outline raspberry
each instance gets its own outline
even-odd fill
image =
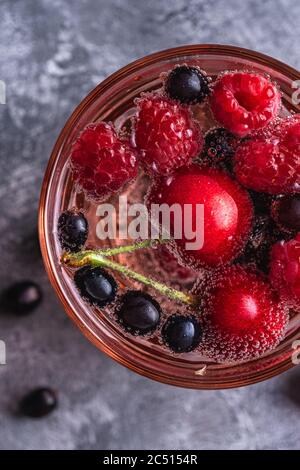
[[[237,179],[245,186],[252,189],[273,194],[290,194],[296,192],[300,192],[300,121],[299,116],[294,116],[296,117],[284,119],[271,129],[264,135],[260,134],[251,140],[246,141],[241,144],[236,151],[234,167]]]
[[[275,348],[283,337],[288,320],[288,315],[269,284],[261,276],[250,270],[237,266],[230,266],[219,272],[215,271],[195,286],[194,293],[202,299],[200,304],[203,326],[203,336],[201,344],[201,352],[217,361],[228,362],[244,361],[257,357]]]
[[[90,199],[101,200],[110,196],[118,191],[128,182],[137,176],[137,157],[136,152],[130,145],[128,141],[119,139],[115,130],[112,125],[102,122],[88,125],[79,136],[72,148],[71,157],[71,164],[74,174],[74,179]]]
[[[213,112],[215,119],[223,125],[227,129],[238,136],[243,137],[254,131],[265,127],[278,113],[281,98],[278,90],[274,84],[267,78],[256,73],[236,72],[229,72],[220,76],[215,83],[213,89],[210,99],[211,108]]]
[[[299,311],[300,307],[300,232],[295,238],[287,242],[283,241],[280,241],[273,246],[271,253],[271,265],[270,276],[271,282],[275,289],[277,289],[282,299],[292,308]]]
[[[135,132],[135,143],[141,154],[141,162],[149,174],[166,174],[172,172],[177,168],[189,164],[194,157],[202,150],[203,140],[202,134],[198,125],[193,119],[189,109],[165,97],[155,94],[146,94],[137,101],[137,113],[134,124]]]
[[[170,177],[157,179],[152,186],[148,195],[148,204],[167,204],[170,208],[174,204],[181,208],[181,212],[184,216],[183,222],[187,225],[186,217],[190,217],[194,231],[196,222],[196,205],[204,204],[204,246],[200,248],[195,247],[191,248],[186,247],[187,242],[193,241],[186,236],[186,227],[181,226],[182,236],[175,238],[173,242],[183,264],[196,269],[203,266],[214,266],[220,263],[226,263],[233,259],[242,249],[249,235],[252,224],[253,207],[247,192],[243,189],[225,173],[211,168],[201,168],[196,165],[192,165],[188,168],[180,169]],[[185,214],[185,205],[190,205],[192,214]],[[175,226],[173,217],[171,229],[171,235],[176,235],[174,228]],[[203,223],[200,219],[197,223]],[[178,219],[176,226],[178,230]]]

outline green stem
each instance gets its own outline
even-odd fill
[[[97,254],[101,256],[106,256],[108,257],[126,253],[131,253],[135,251],[140,249],[147,248],[166,243],[169,240],[165,239],[149,240],[148,239],[140,242],[128,245],[121,246],[110,248],[95,250],[87,250],[76,253],[72,256],[79,261],[87,255]]]
[[[94,267],[98,266],[110,269],[118,272],[132,279],[150,287],[156,290],[165,296],[173,300],[182,302],[183,304],[194,305],[197,303],[195,297],[167,286],[153,279],[136,272],[119,263],[112,261],[96,251],[86,251],[77,254],[65,253],[62,257],[62,262],[71,267],[76,267],[78,268],[89,264]]]

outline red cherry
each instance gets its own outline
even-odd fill
[[[204,327],[202,346],[203,352],[215,360],[226,362],[233,362],[255,358],[276,347],[283,337],[288,320],[287,311],[279,301],[276,293],[262,276],[249,269],[234,265],[209,275],[205,280],[196,285],[193,292],[201,298],[201,311]]]
[[[202,249],[191,249],[186,247],[187,242],[191,241],[185,235],[185,222],[182,227],[183,237],[174,240],[175,248],[183,263],[195,269],[205,265],[214,266],[220,263],[227,263],[239,254],[247,239],[252,225],[253,208],[248,193],[226,174],[218,170],[210,168],[201,168],[196,165],[179,170],[168,178],[161,178],[155,181],[148,195],[148,204],[166,204],[170,207],[174,204],[179,204],[184,215],[184,205],[189,204],[192,208],[193,231],[196,226],[196,204],[204,204],[204,242]],[[176,236],[173,217],[171,225],[171,234]],[[197,221],[197,226],[201,227],[200,223],[203,221]]]

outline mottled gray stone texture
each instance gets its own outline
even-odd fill
[[[73,109],[86,94],[103,79],[123,65],[148,53],[173,46],[191,43],[228,43],[258,50],[278,58],[295,67],[300,67],[299,25],[300,3],[296,0],[146,0],[0,0],[0,79],[7,83],[7,104],[0,107],[1,143],[0,178],[0,242],[1,256],[0,271],[1,289],[13,281],[30,278],[41,283],[45,294],[43,305],[33,315],[17,319],[5,313],[0,316],[0,337],[7,343],[7,366],[0,366],[0,449],[295,449],[299,448],[300,418],[300,366],[277,378],[248,388],[216,392],[186,390],[160,384],[136,375],[107,358],[90,344],[69,320],[56,299],[43,268],[36,237],[39,190],[50,151],[61,128]],[[51,385],[59,391],[60,408],[47,418],[35,421],[16,416],[16,403],[22,394],[35,385]]]

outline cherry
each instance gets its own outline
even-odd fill
[[[201,102],[210,94],[209,84],[209,80],[204,72],[197,67],[193,67],[185,65],[177,66],[169,73],[165,85],[166,94],[171,98],[187,104]]]
[[[35,310],[40,304],[42,300],[43,295],[41,289],[39,285],[32,281],[21,281],[13,284],[5,290],[2,294],[1,301],[1,305],[8,310],[18,315],[25,315]]]
[[[74,282],[81,296],[88,302],[93,305],[93,304],[103,308],[115,299],[118,287],[116,282],[112,275],[111,275],[103,269],[99,267],[94,268],[85,266],[78,270],[77,270],[74,276]]]
[[[68,210],[60,214],[58,221],[58,235],[60,243],[63,249],[75,252],[80,250],[86,242],[88,234],[88,223],[85,217],[82,212],[72,211]]]
[[[219,170],[208,168],[201,168],[193,164],[191,167],[179,170],[169,177],[161,178],[155,181],[149,192],[147,203],[150,211],[152,204],[166,204],[170,207],[174,204],[179,205],[183,215],[186,209],[183,205],[188,204],[192,207],[192,229],[200,230],[203,226],[201,226],[202,220],[196,220],[196,205],[204,204],[204,242],[203,247],[197,249],[185,246],[191,241],[185,234],[186,219],[181,220],[182,236],[174,240],[176,249],[183,263],[197,269],[204,265],[213,266],[230,261],[239,254],[248,238],[252,224],[253,209],[251,200],[246,191],[224,173]],[[171,235],[176,236],[175,227],[175,218],[171,215]]]
[[[276,293],[262,276],[249,269],[237,265],[228,267],[213,273],[196,285],[193,293],[201,298],[201,310],[204,330],[202,343],[203,351],[210,357],[225,362],[231,362],[250,359],[259,356],[276,347],[282,338],[288,319],[287,311],[279,301]]]

